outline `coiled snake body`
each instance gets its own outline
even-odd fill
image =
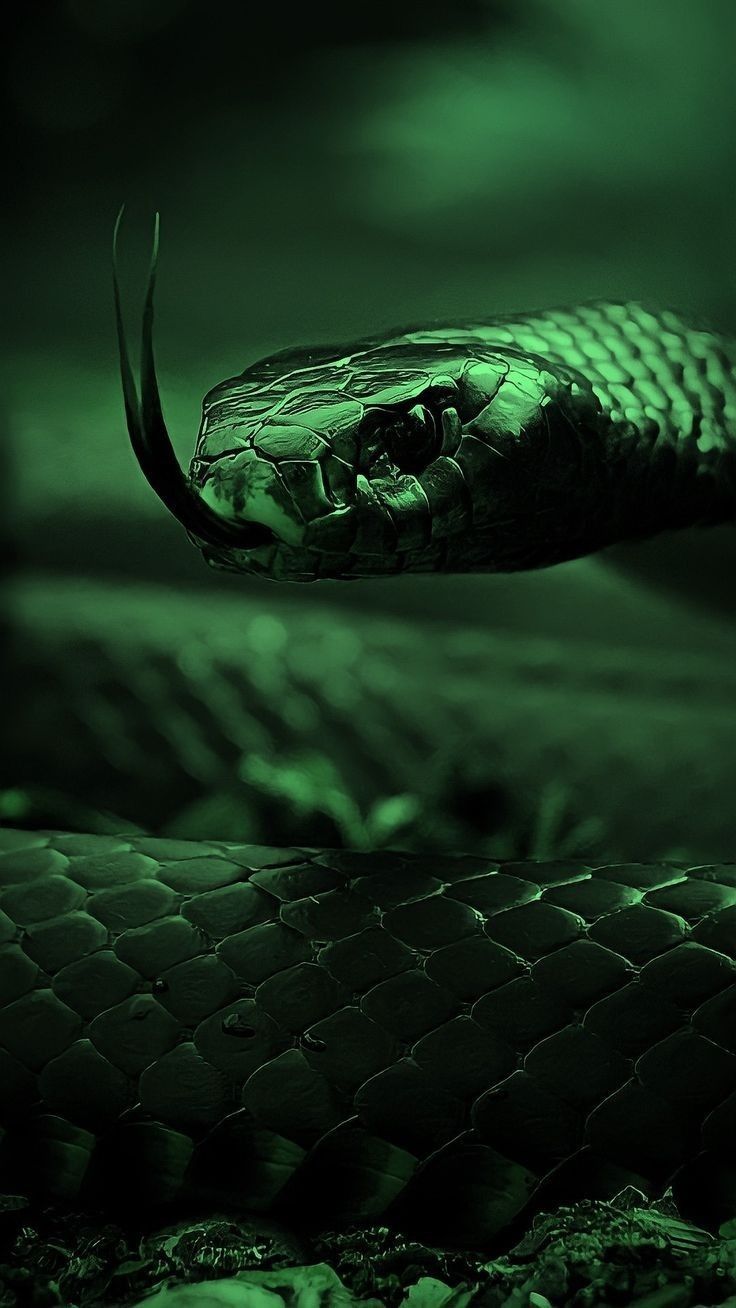
[[[615,1194],[628,1183],[655,1194],[671,1183],[683,1214],[713,1227],[733,1214],[736,1183],[736,864],[687,869],[670,865],[496,864],[482,859],[286,850],[123,838],[3,832],[0,860],[0,1093],[5,1134],[0,1151],[2,1189],[141,1214],[152,1207],[210,1204],[281,1215],[301,1226],[380,1220],[443,1244],[492,1245],[508,1237],[542,1203]]]
[[[5,1132],[0,1154],[1,1187],[124,1208],[207,1202],[308,1217],[312,1223],[383,1220],[440,1242],[487,1245],[504,1241],[542,1203],[613,1194],[631,1182],[654,1194],[671,1184],[683,1213],[714,1228],[736,1210],[736,866],[494,864],[471,858],[338,853],[10,832],[0,859],[0,1092]],[[637,305],[599,304],[492,322],[405,330],[349,347],[291,352],[260,363],[208,394],[189,480],[178,469],[162,416],[152,352],[152,275],[144,318],[141,400],[136,393],[119,316],[124,393],[131,440],[149,481],[214,565],[293,581],[433,570],[506,570],[550,564],[632,536],[733,517],[736,500],[736,397],[733,342]]]

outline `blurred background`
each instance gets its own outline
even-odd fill
[[[0,777],[1,822],[105,831],[128,826],[184,837],[488,852],[504,857],[685,858],[706,863],[735,857],[736,533],[727,529],[652,542],[538,573],[507,577],[424,577],[285,588],[210,572],[144,482],[127,444],[119,392],[110,287],[110,238],[116,211],[126,201],[122,272],[132,327],[139,311],[154,209],[163,213],[156,341],[166,415],[182,462],[192,454],[203,393],[265,353],[302,342],[344,340],[403,322],[482,316],[598,297],[645,299],[703,316],[727,331],[736,327],[734,4],[725,0],[462,0],[358,6],[250,6],[231,0],[63,0],[10,8],[2,56],[13,154],[7,176],[3,340],[6,747]]]

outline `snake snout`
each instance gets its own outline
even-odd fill
[[[310,524],[348,506],[355,497],[357,468],[334,454],[327,442],[306,429],[286,424],[263,426],[243,448],[208,461],[195,461],[202,500],[217,516],[234,524],[251,527],[255,524],[270,532],[272,540],[292,546],[301,545]]]

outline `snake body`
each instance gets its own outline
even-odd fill
[[[0,1150],[0,1190],[132,1214],[205,1204],[279,1216],[302,1226],[382,1221],[428,1240],[489,1247],[503,1243],[543,1203],[615,1194],[629,1183],[655,1195],[671,1184],[683,1214],[712,1227],[734,1214],[736,1185],[736,866],[617,865],[591,868],[579,863],[494,863],[483,859],[337,852],[7,831],[0,833],[0,1098],[4,1136]]]
[[[736,867],[490,863],[479,859],[338,853],[9,832],[0,859],[0,1010],[1,1189],[126,1210],[206,1202],[327,1222],[382,1221],[444,1243],[495,1245],[544,1203],[614,1194],[629,1182],[655,1194],[671,1184],[683,1214],[713,1228],[736,1212]],[[148,479],[213,565],[288,580],[540,567],[634,536],[733,518],[736,505],[736,348],[722,336],[641,306],[603,303],[491,321],[398,330],[349,346],[296,350],[265,360],[209,392],[189,478],[178,467],[163,419],[152,349],[154,260],[144,316],[140,400],[128,358],[116,284],[124,397],[131,442]]]

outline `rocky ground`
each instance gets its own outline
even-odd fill
[[[290,1233],[223,1217],[178,1224],[156,1232],[131,1232],[87,1214],[34,1213],[20,1196],[2,1199],[0,1308],[210,1308],[344,1308],[357,1303],[394,1308],[625,1308],[696,1308],[707,1305],[736,1306],[736,1223],[714,1236],[680,1220],[668,1198],[650,1205],[638,1191],[628,1190],[611,1203],[587,1202],[538,1216],[528,1234],[507,1254],[491,1259],[471,1251],[442,1251],[411,1242],[381,1226],[324,1235],[307,1246]]]

